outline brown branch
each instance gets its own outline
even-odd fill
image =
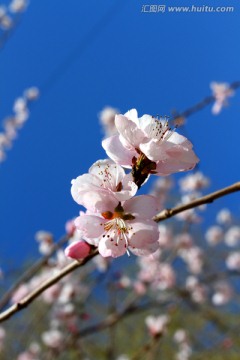
[[[51,286],[57,282],[62,278],[73,271],[77,268],[84,265],[86,263],[92,258],[98,254],[98,250],[96,249],[87,257],[79,262],[75,261],[61,270],[58,275],[52,277],[26,296],[19,302],[13,305],[5,311],[0,314],[0,322],[1,322],[9,318],[15,313],[19,311],[28,305],[44,291]],[[154,217],[154,221],[158,222],[163,221],[179,213],[189,209],[197,207],[201,205],[211,203],[218,198],[225,196],[234,192],[240,191],[240,181],[230,186],[217,191],[195,200],[189,203],[181,205],[171,209],[166,209]],[[109,321],[115,323],[115,318]]]
[[[191,107],[181,112],[176,114],[171,120],[175,120],[179,118],[186,118],[201,110],[207,106],[215,101],[215,97],[212,95],[205,97],[203,100],[197,103]],[[236,89],[240,87],[240,81],[235,81],[229,85],[229,89],[235,90]]]
[[[4,307],[10,300],[13,294],[20,285],[27,281],[31,279],[33,275],[34,275],[46,264],[53,254],[65,244],[69,239],[69,235],[64,235],[57,243],[53,245],[51,252],[47,255],[41,258],[35,263],[27,270],[23,274],[10,288],[4,295],[0,300],[0,309],[1,311]]]
[[[30,304],[30,303],[47,289],[56,283],[61,279],[79,267],[83,266],[84,265],[95,256],[98,254],[98,250],[94,249],[90,255],[89,255],[84,259],[80,261],[74,261],[65,267],[56,275],[45,281],[36,289],[31,292],[27,295],[20,301],[19,302],[14,304],[5,311],[0,314],[0,322],[1,322],[11,317],[14,313],[18,312]]]
[[[185,204],[183,204],[171,209],[165,209],[153,218],[154,221],[159,222],[163,221],[174,216],[179,213],[199,206],[205,204],[211,203],[215,200],[219,198],[235,192],[240,191],[240,182],[238,182],[234,184],[227,187],[214,192]]]

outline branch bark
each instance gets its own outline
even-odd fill
[[[209,194],[198,199],[192,201],[188,203],[180,205],[171,209],[165,209],[153,218],[154,221],[159,222],[163,221],[174,216],[179,213],[199,206],[204,204],[208,204],[219,198],[235,192],[240,191],[240,182],[237,182],[237,183]]]

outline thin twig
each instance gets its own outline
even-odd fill
[[[211,95],[206,97],[201,101],[199,102],[187,109],[173,116],[174,117],[170,120],[175,120],[179,118],[186,118],[201,110],[215,101],[215,99],[214,95]],[[229,85],[229,89],[235,90],[236,89],[240,87],[240,81],[235,81]]]
[[[54,244],[50,253],[41,258],[28,269],[23,274],[10,288],[4,295],[0,301],[0,309],[1,311],[4,307],[10,300],[13,294],[20,285],[31,279],[33,275],[34,275],[46,264],[53,254],[65,244],[69,239],[69,235],[65,235],[55,244]]]
[[[153,218],[154,221],[159,222],[163,221],[174,216],[179,213],[199,206],[205,204],[211,203],[215,200],[219,198],[235,192],[240,191],[240,182],[237,182],[237,183],[209,194],[198,199],[197,199],[185,204],[183,204],[171,209],[165,209]]]
[[[61,279],[76,269],[84,265],[90,260],[98,254],[98,250],[94,249],[90,255],[89,255],[84,259],[80,261],[74,261],[62,269],[57,275],[53,276],[49,279],[44,282],[37,288],[31,292],[21,300],[17,303],[14,304],[6,310],[0,314],[0,322],[1,322],[7,319],[13,315],[14,313],[18,312],[30,304],[30,303],[47,289],[56,283]]]

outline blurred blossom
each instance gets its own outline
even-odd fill
[[[54,245],[53,241],[53,237],[52,233],[44,231],[39,231],[35,234],[35,238],[39,243],[39,252],[44,255],[48,255],[50,254],[52,250]]]
[[[159,239],[158,241],[161,248],[170,248],[172,247],[173,237],[172,230],[164,224],[159,224],[158,226],[160,234]]]
[[[215,246],[216,245],[222,240],[223,240],[223,231],[220,226],[214,225],[216,226],[212,226],[209,228],[208,229],[205,235],[205,237],[209,245]]]
[[[225,83],[211,82],[210,87],[215,98],[215,102],[213,105],[212,109],[212,113],[216,115],[219,114],[223,107],[228,105],[228,98],[234,95],[234,93],[233,89],[230,88],[229,84]]]
[[[188,233],[183,233],[176,236],[175,236],[174,240],[178,250],[178,251],[181,256],[181,250],[183,250],[183,251],[192,247],[193,245],[193,240],[192,236]],[[183,255],[184,256],[185,252]]]
[[[186,278],[186,289],[190,292],[192,300],[196,302],[197,303],[203,303],[206,301],[207,297],[207,287],[199,283],[198,279],[194,276],[190,276]]]
[[[38,99],[40,92],[39,94],[39,89],[36,87],[32,87],[27,89],[24,91],[24,97],[25,97],[27,101],[31,101],[36,100]]]
[[[52,329],[52,330],[47,331],[42,334],[42,340],[45,345],[51,348],[61,348],[63,344],[64,336],[62,332],[56,329]]]
[[[217,221],[220,225],[227,225],[231,224],[232,220],[232,215],[229,209],[225,208],[218,212],[216,219]]]
[[[240,252],[233,252],[231,253],[230,253],[226,259],[226,265],[229,270],[240,270]]]
[[[130,359],[127,355],[123,354],[119,356],[115,359],[118,360],[130,360]]]
[[[39,90],[35,87],[33,87],[28,89],[24,92],[23,96],[17,98],[13,105],[13,110],[14,114],[5,118],[3,121],[3,127],[4,131],[0,133],[0,162],[4,161],[6,157],[6,150],[11,148],[13,140],[17,137],[18,132],[24,124],[28,119],[30,115],[29,106],[28,106],[32,101],[36,100],[39,95]],[[0,7],[0,25],[1,27],[3,17],[4,9]]]
[[[110,263],[111,259],[109,258],[104,258],[100,255],[98,255],[94,257],[93,260],[92,260],[96,267],[99,272],[103,272],[107,271],[109,263]]]
[[[239,244],[240,240],[240,226],[232,226],[225,234],[224,240],[227,246],[233,247]]]
[[[229,302],[232,297],[233,293],[232,287],[226,281],[222,281],[215,284],[215,292],[212,297],[212,301],[214,305],[219,306],[223,305]]]
[[[188,338],[186,331],[183,329],[179,329],[174,333],[174,337],[173,338],[176,343],[180,343],[185,342],[189,339]]]
[[[12,1],[9,6],[9,10],[13,13],[17,13],[25,11],[25,9],[26,9],[28,5],[28,1],[26,0],[12,0]]]
[[[163,207],[163,204],[166,202],[169,191],[173,188],[174,184],[174,183],[173,179],[169,176],[167,177],[160,177],[155,180],[149,194],[154,196],[158,199],[159,203],[160,206]]]
[[[131,279],[127,276],[123,276],[119,279],[118,284],[121,288],[129,288],[131,285]]]
[[[196,246],[193,246],[185,250],[181,249],[183,250],[179,253],[182,258],[186,263],[190,272],[194,273],[192,274],[197,274],[201,273],[203,265],[203,250],[200,248]]]
[[[99,114],[99,119],[104,131],[105,137],[111,136],[116,134],[117,132],[117,130],[115,124],[115,115],[119,113],[119,110],[108,106],[104,108],[103,109]]]
[[[150,315],[146,317],[145,322],[147,327],[149,331],[152,336],[156,336],[165,333],[167,326],[167,325],[169,322],[169,318],[167,315],[153,316]]]
[[[31,343],[28,350],[18,355],[17,360],[37,360],[39,359],[40,349],[41,351],[39,344],[34,342],[32,343]]]
[[[184,177],[179,180],[180,190],[183,192],[189,192],[202,190],[209,186],[210,182],[208,178],[204,176],[202,172],[198,171],[194,173],[192,173]]]

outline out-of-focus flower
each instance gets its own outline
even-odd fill
[[[220,210],[217,215],[216,219],[219,224],[222,225],[227,225],[231,224],[232,220],[232,215],[229,209],[225,208],[221,210]]]
[[[152,336],[156,336],[165,333],[167,326],[167,325],[169,322],[169,318],[167,315],[153,316],[150,315],[146,317],[145,322],[147,327],[149,331]]]
[[[28,5],[28,1],[26,0],[12,0],[12,1],[9,6],[9,10],[13,13],[19,13],[25,11],[25,9],[26,9]]]
[[[174,337],[173,338],[175,342],[179,344],[184,342],[188,341],[188,337],[186,331],[183,329],[179,329],[174,333]]]
[[[215,98],[215,102],[212,108],[212,113],[216,115],[219,114],[223,107],[228,105],[228,98],[234,95],[234,93],[233,89],[231,89],[228,83],[225,83],[211,82],[210,87]]]
[[[226,281],[222,281],[215,284],[215,292],[212,297],[212,301],[214,305],[219,306],[223,305],[229,302],[232,297],[233,293],[233,291],[230,285]]]
[[[229,228],[229,229],[225,234],[224,240],[226,244],[227,245],[233,247],[239,244],[240,240],[240,226],[233,226]]]
[[[216,226],[212,226],[209,228],[208,229],[205,235],[205,237],[209,245],[215,246],[216,245],[223,239],[223,231],[220,226],[214,225]]]
[[[197,303],[203,303],[206,301],[207,297],[207,287],[199,283],[198,279],[194,276],[188,276],[186,280],[186,289],[190,292],[192,300]]]
[[[100,122],[103,127],[104,133],[105,133],[105,137],[111,136],[117,133],[117,130],[115,124],[115,114],[116,116],[119,112],[119,110],[108,106],[104,108],[103,109],[99,114],[99,118]]]
[[[191,247],[191,248],[184,250],[181,251],[181,256],[188,266],[189,271],[193,273],[193,274],[197,274],[201,273],[203,265],[203,253],[202,249],[196,246]]]
[[[52,233],[46,231],[40,230],[35,234],[35,238],[38,243],[39,241],[39,252],[44,255],[48,255],[50,254],[52,250],[54,245],[53,241],[53,237]]]
[[[236,252],[238,251],[230,253],[226,259],[226,265],[229,270],[240,270],[240,252]]]
[[[102,144],[108,155],[112,159],[117,163],[130,169],[133,165],[135,169],[140,169],[142,174],[148,174],[152,173],[158,175],[168,175],[176,172],[189,170],[194,168],[196,164],[199,160],[196,156],[192,149],[192,144],[185,137],[170,129],[167,121],[157,119],[149,115],[144,115],[139,119],[137,111],[134,109],[129,111],[124,115],[116,115],[115,120],[115,125],[119,134],[103,140]]]
[[[48,331],[47,331],[42,334],[42,340],[45,345],[51,348],[61,348],[61,347],[63,344],[64,336],[62,332],[56,329],[52,329]]]
[[[27,89],[24,92],[24,96],[27,101],[33,101],[38,99],[40,93],[38,88],[36,87],[31,87]]]
[[[198,191],[203,189],[209,186],[209,179],[203,175],[203,173],[199,171],[196,172],[191,174],[190,174],[180,179],[179,182],[180,187],[181,191],[186,192]]]

